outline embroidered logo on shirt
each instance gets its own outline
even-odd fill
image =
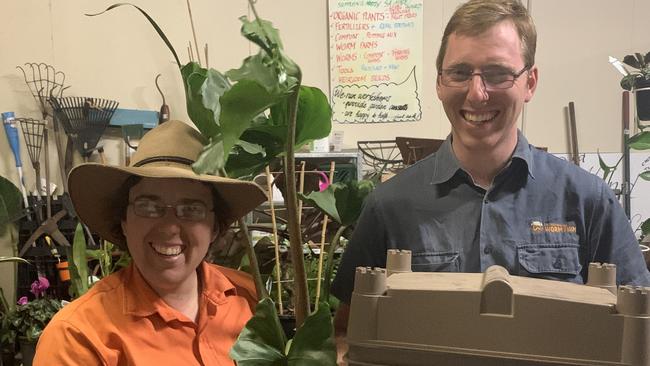
[[[530,225],[531,231],[534,233],[540,233],[544,232],[549,233],[576,233],[576,226],[573,224],[548,223],[543,223],[540,221],[532,221]]]

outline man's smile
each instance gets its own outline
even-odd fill
[[[499,111],[476,112],[465,110],[461,110],[460,113],[461,115],[466,121],[474,123],[481,123],[488,122],[494,119],[499,113]]]

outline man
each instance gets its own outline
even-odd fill
[[[87,293],[64,307],[47,326],[38,343],[35,365],[219,365],[234,364],[228,355],[241,330],[251,317],[256,301],[254,284],[247,274],[203,262],[209,247],[233,221],[266,200],[264,192],[254,183],[194,173],[191,166],[202,150],[205,140],[196,130],[179,121],[170,121],[151,130],[141,141],[129,167],[120,167],[97,164],[83,164],[72,171],[69,178],[70,194],[79,217],[91,230],[129,252],[133,260],[130,266],[97,282]]]
[[[585,283],[589,262],[607,262],[617,264],[617,283],[622,284],[650,285],[650,275],[645,266],[637,241],[615,196],[601,179],[553,156],[532,147],[516,127],[524,103],[533,97],[538,82],[538,69],[535,64],[536,30],[527,10],[517,0],[472,0],[460,6],[452,16],[445,30],[437,60],[437,94],[451,123],[451,134],[438,151],[379,186],[369,198],[343,258],[332,286],[332,293],[342,301],[334,323],[338,334],[345,333],[356,266],[385,267],[387,248],[411,249],[413,271],[483,272],[494,263],[505,267],[510,274]]]

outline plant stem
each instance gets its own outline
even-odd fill
[[[301,78],[298,76],[298,82],[288,100],[289,118],[288,135],[284,165],[286,188],[286,200],[291,257],[293,265],[294,273],[295,308],[296,324],[296,328],[300,327],[309,313],[310,308],[309,303],[307,282],[304,263],[302,239],[299,225],[297,195],[295,176],[295,163],[294,159],[295,133],[299,94]]]
[[[238,223],[240,229],[243,233],[246,241],[247,255],[249,259],[250,273],[252,276],[255,284],[258,301],[263,299],[269,297],[268,293],[266,292],[259,268],[258,260],[257,259],[251,237],[250,236],[250,232],[244,218],[239,218]],[[220,175],[224,177],[228,177],[224,167],[219,170]]]
[[[334,263],[334,257],[335,251],[338,247],[340,240],[341,236],[348,226],[344,225],[341,225],[335,234],[330,245],[327,255],[327,264],[323,280],[324,280],[324,286],[323,297],[325,301],[329,301],[330,291],[331,276],[333,271]]]
[[[264,286],[261,275],[257,258],[255,254],[254,248],[247,225],[244,218],[240,218],[238,222],[240,229],[244,234],[246,242],[247,252],[249,260],[250,271],[255,283],[256,291],[257,296],[259,300],[269,297]]]

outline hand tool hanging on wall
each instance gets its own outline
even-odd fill
[[[17,127],[13,111],[2,113],[3,124],[7,138],[15,159],[15,164],[18,172],[21,190],[24,202],[24,206],[27,210],[29,208],[29,204],[27,196],[22,167],[22,162],[20,152],[20,147]],[[27,214],[27,218],[31,220],[30,214]]]
[[[64,166],[64,155],[61,140],[67,138],[59,132],[58,122],[51,108],[50,99],[53,97],[61,97],[65,89],[70,88],[65,86],[65,73],[58,71],[52,66],[44,63],[25,63],[24,67],[16,66],[23,74],[25,82],[36,101],[42,114],[43,120],[48,121],[50,116],[53,124],[54,138],[56,146],[60,173],[64,192],[67,192],[67,177]],[[72,204],[68,198],[64,194],[63,204],[71,216],[76,216]]]
[[[35,172],[35,183],[36,195],[39,205],[34,205],[34,209],[39,222],[42,222],[43,215],[42,210],[42,199],[43,195],[40,168],[40,155],[43,142],[45,122],[46,121],[29,118],[18,118],[23,134],[23,135],[32,166]]]
[[[568,108],[569,112],[569,118],[571,141],[572,160],[576,166],[580,166],[580,159],[578,145],[577,128],[576,124],[575,107],[574,102],[569,102]]]
[[[623,197],[623,205],[624,211],[629,220],[631,216],[631,203],[630,168],[630,149],[629,145],[630,131],[629,100],[629,91],[625,90],[622,94],[622,118],[623,140],[623,170],[621,188],[621,194]]]
[[[170,117],[170,109],[168,105],[167,105],[165,101],[165,97],[159,85],[158,81],[161,75],[162,74],[158,74],[155,79],[155,84],[162,98],[162,104],[160,108],[159,115],[159,124],[161,124],[168,121]]]
[[[55,114],[63,126],[65,131],[72,141],[73,145],[86,161],[95,149],[98,151],[103,161],[103,150],[96,147],[119,104],[118,102],[99,98],[75,97],[52,97],[50,101],[53,107]]]

